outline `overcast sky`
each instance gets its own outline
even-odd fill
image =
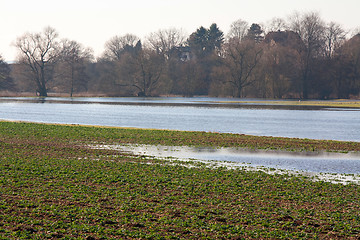
[[[93,48],[97,56],[103,52],[105,42],[113,36],[131,33],[143,38],[152,32],[172,27],[181,28],[189,35],[201,26],[208,27],[215,22],[223,32],[227,33],[231,23],[239,19],[243,19],[250,23],[266,23],[274,17],[286,18],[295,11],[305,12],[312,11],[318,11],[325,22],[334,21],[340,24],[346,29],[352,30],[360,26],[360,0],[237,0],[127,0],[61,0],[57,1],[51,0],[0,0],[0,54],[8,61],[15,60],[17,51],[12,45],[16,38],[27,32],[41,32],[45,26],[51,26],[57,30],[61,38],[66,38],[80,42],[85,46]]]

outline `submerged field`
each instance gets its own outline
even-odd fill
[[[238,147],[285,150],[292,151],[360,151],[360,143],[262,137],[228,134],[151,130],[50,125],[26,123],[0,122],[0,239],[196,239],[358,239],[360,235],[360,208],[359,185],[346,185],[312,181],[306,177],[287,175],[271,175],[261,172],[253,172],[242,169],[209,168],[204,164],[197,163],[195,168],[193,163],[170,164],[165,160],[131,155],[112,150],[87,148],[88,144],[123,144],[127,143],[224,147]]]

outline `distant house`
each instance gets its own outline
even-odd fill
[[[303,46],[304,44],[301,38],[296,32],[292,31],[277,31],[275,32],[269,32],[265,37],[264,42],[270,45],[270,46],[279,45],[296,49]]]
[[[178,60],[185,62],[189,61],[194,58],[194,56],[191,51],[191,48],[188,46],[181,46],[179,47],[175,47],[172,51],[172,55],[177,57]]]

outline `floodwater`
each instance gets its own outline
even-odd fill
[[[270,106],[265,103],[233,103],[234,99],[202,98],[43,98],[0,98],[0,119],[53,123],[77,124],[145,128],[196,131],[222,132],[257,135],[262,136],[274,136],[302,138],[355,141],[360,142],[360,111],[356,109],[297,107]]]
[[[360,184],[360,153],[340,153],[318,152],[293,152],[243,149],[244,148],[204,148],[181,146],[165,146],[143,145],[93,145],[92,148],[107,149],[117,150],[121,152],[127,152],[132,154],[163,159],[170,161],[175,160],[197,163],[195,162],[200,162],[212,167],[240,168],[255,171],[264,171],[268,173],[287,174],[293,174],[309,176],[315,180],[319,180],[345,184],[351,183]]]
[[[239,103],[237,99],[201,98],[0,98],[0,119],[50,123],[77,124],[109,126],[198,131],[221,132],[269,136],[355,141],[360,142],[360,111],[356,109],[326,108],[316,107],[295,107],[271,106],[265,103]],[[290,153],[266,151],[246,151],[242,149],[217,149],[205,148],[199,149],[179,147],[143,146],[114,146],[123,151],[130,151],[136,154],[160,157],[173,157],[181,159],[195,159],[203,161],[215,161],[230,162],[236,165],[247,165],[295,171],[303,171],[311,173],[352,174],[359,176],[360,170],[360,155],[353,153],[346,154],[324,153]]]
[[[113,149],[139,155],[167,158],[171,157],[185,160],[192,159],[210,161],[227,161],[242,164],[251,164],[252,166],[291,170],[298,171],[304,171],[318,173],[353,174],[360,174],[360,153],[345,153],[315,152],[291,152],[279,151],[257,150],[251,150],[239,148],[207,148],[191,147],[169,146],[137,145],[96,145],[97,148]]]

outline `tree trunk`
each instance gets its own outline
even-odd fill
[[[73,97],[74,85],[74,67],[72,64],[71,69],[71,84],[70,97],[72,98]]]
[[[47,90],[43,88],[39,88],[37,91],[37,93],[38,93],[40,97],[47,97],[48,96],[47,91]]]
[[[302,83],[303,87],[302,85],[303,90],[302,93],[303,91],[302,98],[304,99],[308,99],[308,81],[307,77],[304,77],[303,80],[303,85]]]
[[[39,96],[43,97],[47,97],[48,96],[47,93],[46,84],[45,75],[44,66],[45,65],[41,66],[40,71],[40,79],[38,83],[38,90]]]
[[[242,98],[241,97],[242,86],[240,84],[237,88],[237,93],[236,97],[238,98]]]

